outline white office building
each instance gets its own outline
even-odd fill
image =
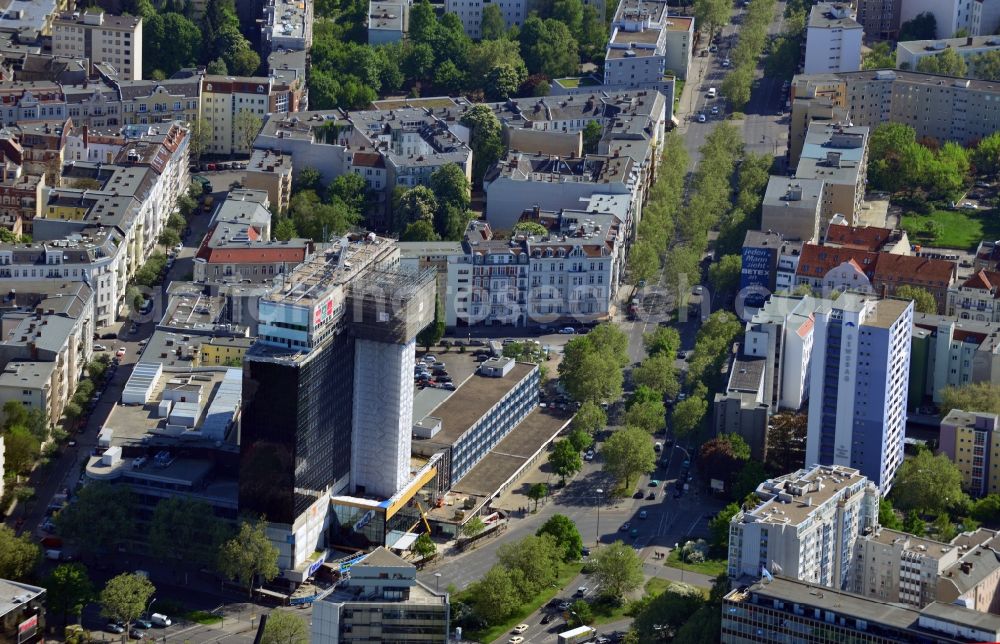
[[[827,300],[814,314],[815,321],[810,382],[806,463],[854,467],[880,488],[883,495],[888,494],[895,474],[902,462],[911,350],[911,330],[913,322],[913,301],[886,300],[845,292],[837,300]]]
[[[728,573],[731,578],[760,579],[765,569],[770,573],[829,588],[844,589],[850,577],[854,546],[860,535],[877,523],[878,489],[858,470],[843,466],[816,465],[764,482],[756,489],[756,494],[763,502],[752,509],[738,512],[730,522]]]
[[[841,2],[832,3],[822,2],[815,5],[810,12],[807,25],[804,70],[806,74],[856,71],[861,69],[861,51],[863,35],[863,28],[855,18],[855,14],[850,4]]]
[[[694,19],[690,17],[670,16],[666,2],[659,0],[621,0],[611,26],[611,32],[606,51],[604,85],[639,87],[662,83],[665,74],[669,71],[683,79],[687,77],[691,62],[694,39]]]

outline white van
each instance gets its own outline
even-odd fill
[[[717,97],[717,89],[711,86],[708,90],[707,94],[708,98],[713,98],[713,99]]]
[[[169,627],[172,623],[170,619],[165,615],[157,613],[153,613],[150,617],[152,624],[159,627]]]

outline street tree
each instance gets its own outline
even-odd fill
[[[165,228],[160,234],[158,238],[158,242],[162,247],[163,245],[165,252],[181,243],[181,238],[177,231],[171,228]]]
[[[936,314],[938,310],[937,303],[932,294],[924,288],[908,285],[904,285],[897,288],[895,293],[895,297],[903,299],[909,299],[914,301],[914,310],[919,313]]]
[[[649,355],[654,356],[660,354],[664,354],[672,359],[680,348],[681,342],[680,336],[678,330],[673,327],[658,326],[654,331],[644,334],[643,339],[643,345]]]
[[[25,427],[19,425],[11,427],[3,433],[5,461],[6,471],[17,474],[23,474],[29,472],[37,460],[40,450],[40,440]]]
[[[536,512],[538,508],[538,502],[543,499],[548,495],[549,491],[548,485],[542,482],[531,485],[527,491],[527,495],[530,500],[534,501],[534,508]]]
[[[129,632],[133,621],[140,617],[145,611],[151,598],[155,592],[155,588],[148,578],[142,575],[130,573],[123,573],[109,580],[100,594],[101,614],[111,620],[120,622],[125,625],[125,633]]]
[[[607,416],[603,409],[596,403],[592,401],[588,401],[583,403],[577,411],[573,419],[572,424],[573,429],[582,431],[591,434],[603,428],[607,425]]]
[[[0,525],[0,578],[18,581],[26,579],[35,568],[40,558],[40,549],[38,545],[32,542],[31,533],[26,533],[19,537],[12,529],[6,526]]]
[[[707,412],[708,407],[707,400],[701,395],[695,393],[686,399],[677,403],[671,416],[671,422],[675,434],[680,438],[684,438],[693,434],[699,427]]]
[[[461,531],[462,535],[471,539],[483,532],[486,526],[481,517],[478,515],[473,517],[462,526]]]
[[[594,570],[593,574],[598,584],[601,596],[615,603],[620,603],[626,595],[640,586],[644,580],[642,562],[635,549],[619,540],[612,544],[597,550],[594,556]]]
[[[210,144],[213,134],[213,128],[211,122],[204,117],[200,117],[193,120],[190,124],[189,147],[189,154],[196,163]]]
[[[553,537],[558,547],[562,549],[564,561],[576,561],[581,556],[583,545],[582,537],[575,523],[565,515],[555,514],[537,531],[537,535],[547,534]]]
[[[255,139],[262,128],[263,122],[260,116],[248,109],[241,109],[236,115],[233,120],[233,130],[236,137],[236,141],[242,149],[251,150]]]
[[[904,511],[913,510],[935,514],[946,511],[954,504],[962,501],[965,497],[962,487],[963,477],[956,465],[944,454],[935,455],[928,449],[921,449],[914,457],[905,459],[898,472],[894,482],[891,496],[895,505]]]
[[[277,609],[270,612],[267,617],[260,643],[265,644],[308,644],[310,635],[309,628],[305,620],[286,610]]]
[[[630,488],[634,478],[640,475],[653,470],[655,466],[656,454],[646,431],[637,427],[627,427],[615,432],[604,444],[602,451],[604,456],[606,469],[621,482],[626,490]]]
[[[578,452],[584,452],[593,445],[594,440],[592,435],[590,433],[580,430],[572,430],[568,438],[569,441]]]
[[[521,577],[519,590],[524,601],[551,585],[556,579],[565,550],[558,546],[555,536],[548,533],[537,535],[529,535],[515,542],[504,543],[497,549],[497,559],[500,564],[513,571],[519,571]]]
[[[717,294],[735,292],[739,284],[740,276],[742,269],[742,260],[740,255],[730,254],[722,257],[716,262],[710,265],[708,274],[710,283]]]
[[[628,267],[630,278],[633,283],[638,283],[643,281],[647,281],[655,276],[660,266],[660,262],[659,255],[654,245],[649,241],[640,236],[640,237],[633,246],[628,261]]]
[[[653,434],[663,429],[665,422],[666,414],[665,407],[661,399],[632,405],[627,411],[625,415],[625,425],[641,428],[649,434]]]
[[[430,186],[439,205],[450,204],[455,206],[464,211],[470,207],[471,187],[469,181],[461,167],[454,163],[448,163],[435,170],[430,179]],[[439,230],[439,234],[445,236],[443,231]]]
[[[420,557],[425,558],[430,556],[437,552],[437,547],[430,535],[431,534],[425,532],[420,534],[414,543],[413,549]]]
[[[475,583],[471,589],[472,603],[474,613],[488,624],[495,624],[501,622],[514,612],[520,605],[520,595],[510,571],[505,565],[497,564],[492,567],[481,580]]]
[[[693,5],[695,21],[695,25],[706,26],[710,38],[718,27],[722,25],[728,24],[732,7],[732,3],[728,0],[695,0]]]
[[[516,93],[522,83],[526,80],[527,74],[526,70],[523,66],[519,67],[508,63],[498,63],[493,66],[486,75],[484,89],[487,98],[491,100],[505,100]]]
[[[83,554],[92,554],[102,550],[112,550],[115,545],[129,539],[135,528],[135,496],[128,486],[113,485],[106,482],[96,481],[88,484],[81,489],[74,503],[68,505],[57,516],[56,525],[59,535],[75,544]]]
[[[266,520],[260,519],[252,523],[243,520],[236,536],[224,543],[219,551],[218,569],[228,579],[237,581],[248,588],[248,597],[252,598],[255,581],[259,578],[264,581],[269,581],[277,576],[280,571],[277,566],[278,550],[270,541],[266,533]]]
[[[660,353],[650,356],[643,360],[641,364],[634,368],[632,372],[632,380],[638,386],[644,386],[660,394],[660,400],[664,396],[675,398],[679,392],[680,386],[674,364],[673,354]]]
[[[83,609],[95,596],[94,588],[84,565],[79,563],[59,564],[47,577],[44,583],[47,593],[47,602],[50,610],[63,616],[63,621],[67,623],[70,615],[79,618]]]
[[[155,507],[149,529],[148,537],[150,549],[155,556],[164,560],[183,561],[200,568],[211,565],[217,555],[220,546],[228,537],[226,526],[213,513],[211,506],[202,501],[178,497],[161,500]]]
[[[580,471],[582,467],[582,460],[579,452],[567,438],[554,443],[553,448],[548,457],[548,462],[552,467],[555,474],[559,476],[561,481],[561,485],[565,485],[566,479]]]
[[[754,493],[758,486],[769,478],[768,473],[763,464],[758,461],[750,460],[744,464],[732,479],[730,494],[730,498],[737,500],[741,500]]]

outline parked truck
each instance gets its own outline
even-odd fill
[[[596,630],[588,626],[580,626],[580,627],[558,634],[558,644],[581,644],[589,641],[595,638],[596,634]]]

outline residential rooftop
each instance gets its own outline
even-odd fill
[[[753,509],[743,513],[743,522],[748,523],[756,522],[760,523],[783,524],[796,526],[807,520],[818,508],[840,495],[847,488],[864,483],[868,479],[856,469],[837,465],[816,465],[811,468],[802,470],[766,481],[758,486],[755,494],[764,501]]]

